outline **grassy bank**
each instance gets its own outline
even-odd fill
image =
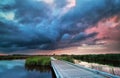
[[[72,58],[84,61],[96,63],[103,64],[107,64],[108,65],[120,67],[120,54],[101,54],[97,55],[73,55]]]
[[[50,56],[32,56],[34,57],[30,57],[26,59],[25,64],[25,65],[29,66],[28,65],[32,66],[30,65],[36,65],[34,66],[40,65],[41,67],[41,65],[45,66],[46,65],[50,66],[50,61],[51,63]],[[73,59],[69,56],[54,56],[55,58],[59,60],[63,60],[71,62],[73,62]]]
[[[25,59],[31,56],[25,55],[7,55],[5,56],[0,56],[0,60],[14,60],[21,59]]]
[[[40,56],[42,57],[38,56],[34,56],[36,57],[30,57],[26,59],[25,64],[26,65],[37,65],[35,66],[40,65],[44,65],[42,66],[47,65],[49,66],[50,64],[50,57],[46,56]]]
[[[55,56],[56,59],[61,60],[62,60],[74,63],[74,61],[73,57],[72,57],[68,55],[63,55],[59,56]]]
[[[73,60],[75,59],[84,61],[94,63],[104,64],[114,66],[120,67],[120,54],[101,54],[97,55],[55,55],[51,57],[55,57],[56,59],[68,61],[71,62],[75,62]],[[26,63],[24,64],[29,65],[50,65],[50,57],[52,56],[48,56],[36,55],[11,55],[7,56],[0,56],[0,60],[11,60],[22,59],[26,59]]]

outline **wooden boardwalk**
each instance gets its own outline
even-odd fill
[[[120,77],[112,76],[111,77],[109,76],[110,77],[104,76],[102,75],[91,71],[84,68],[82,68],[74,64],[68,62],[57,60],[56,60],[53,58],[52,57],[53,61],[52,59],[51,64],[55,73],[57,77],[58,78],[120,78]]]

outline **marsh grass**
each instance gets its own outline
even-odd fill
[[[55,56],[56,59],[61,60],[62,60],[74,63],[74,61],[73,57],[67,55],[63,55],[61,56]]]
[[[49,66],[50,64],[50,57],[46,56],[43,56],[39,57],[41,56],[38,56],[34,57],[30,57],[26,59],[25,64],[26,65],[32,65],[30,66],[34,65],[38,66],[37,65]]]
[[[120,67],[120,54],[99,54],[97,55],[75,55],[71,56],[75,59],[76,59],[84,61],[93,63],[106,64],[107,65]]]
[[[0,56],[0,60],[12,60],[21,59],[25,59],[26,60],[25,65],[50,65],[50,57],[53,57],[57,59],[62,60],[68,61],[74,63],[74,59],[75,59],[88,62],[93,63],[94,63],[104,64],[112,66],[120,67],[120,54],[100,54],[96,55],[92,54],[93,55],[51,55],[53,56],[49,55],[51,56],[36,55],[38,56],[34,55],[12,55],[4,56]]]

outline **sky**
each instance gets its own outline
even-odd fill
[[[86,45],[101,45],[105,46],[110,49],[119,51],[120,39],[119,32],[120,34],[120,0],[0,0],[0,54],[20,53],[24,53],[27,49],[28,51],[32,50],[36,50],[38,51],[42,50],[43,52],[46,51],[56,50],[61,49],[74,47],[78,47]],[[35,53],[37,52],[33,52],[33,54]]]

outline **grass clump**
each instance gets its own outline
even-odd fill
[[[25,64],[26,65],[37,65],[35,66],[40,65],[44,65],[42,66],[46,65],[50,65],[50,57],[44,56],[45,57],[41,56],[42,57],[37,56],[35,57],[30,57],[26,59]]]

